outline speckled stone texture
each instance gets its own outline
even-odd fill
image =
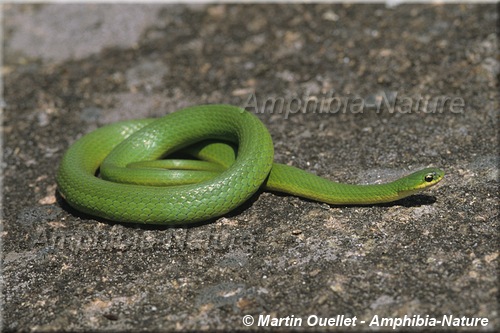
[[[3,4],[3,136],[2,323],[4,331],[115,331],[258,330],[259,314],[286,329],[298,318],[303,320],[299,330],[323,329],[308,326],[307,318],[357,318],[356,330],[374,329],[373,318],[444,317],[488,318],[488,326],[477,325],[471,329],[498,330],[498,243],[498,87],[497,8],[492,4],[359,5],[355,4],[171,5],[107,5],[90,4]],[[234,104],[255,113],[266,125],[274,139],[275,161],[293,165],[330,179],[350,183],[375,183],[390,180],[425,166],[441,167],[447,174],[436,188],[394,204],[351,207],[332,206],[274,193],[258,193],[238,209],[218,219],[192,227],[168,228],[112,223],[73,211],[56,193],[55,172],[65,150],[79,137],[101,126],[120,120],[160,116],[186,106],[209,103]],[[244,326],[244,315],[254,316],[254,325]],[[343,332],[346,326],[322,327]]]

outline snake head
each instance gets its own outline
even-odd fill
[[[398,193],[402,199],[403,198],[421,191],[436,184],[443,179],[444,175],[444,171],[438,168],[425,168],[400,179],[398,182]]]

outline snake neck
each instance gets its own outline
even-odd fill
[[[268,190],[291,194],[297,196],[334,205],[361,205],[383,203],[391,202],[412,194],[417,191],[410,191],[402,192],[400,182],[396,181],[384,184],[364,185],[345,184],[335,182],[328,180],[294,167],[280,164],[274,164],[268,179],[265,185]]]

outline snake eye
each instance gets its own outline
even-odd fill
[[[436,174],[432,173],[428,173],[430,174],[425,175],[424,180],[427,182],[432,182],[434,179],[434,175]]]

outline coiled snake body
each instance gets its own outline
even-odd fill
[[[186,108],[161,118],[127,121],[111,124],[86,135],[72,145],[64,155],[57,176],[58,190],[71,206],[85,213],[115,221],[157,224],[182,224],[205,220],[223,215],[243,203],[261,187],[331,204],[371,204],[395,201],[434,185],[442,179],[445,174],[438,168],[429,168],[421,170],[389,183],[372,185],[355,185],[336,183],[287,165],[273,163],[274,152],[271,136],[260,120],[251,113],[230,105],[200,105]],[[180,158],[170,160],[160,159],[173,153]],[[194,156],[202,161],[189,160],[184,155]]]

